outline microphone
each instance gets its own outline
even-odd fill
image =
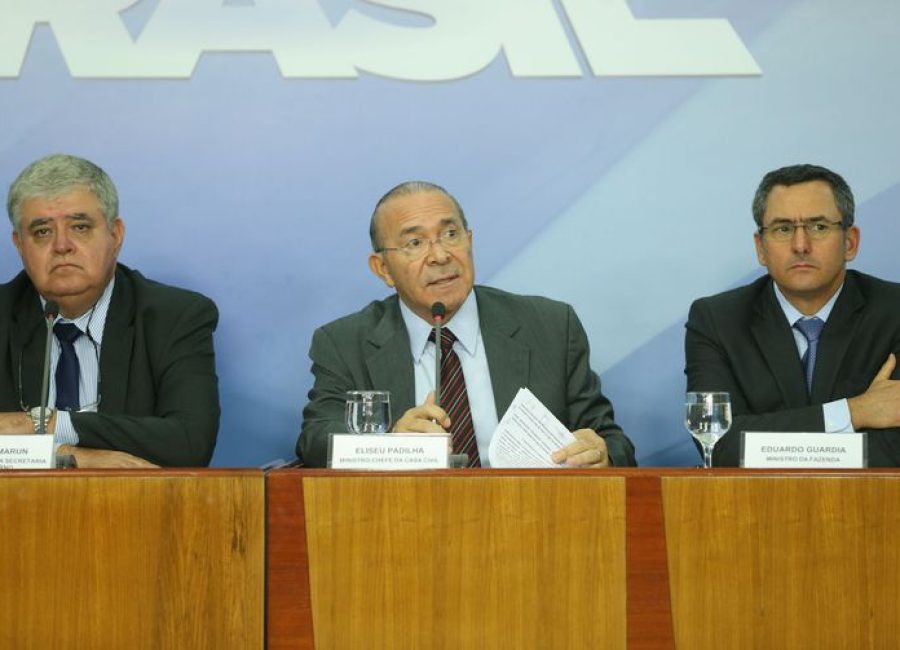
[[[36,433],[41,434],[47,434],[47,419],[46,414],[49,396],[49,375],[51,359],[51,348],[53,337],[52,328],[55,320],[59,312],[59,307],[56,301],[48,300],[45,305],[44,312],[44,316],[46,328],[46,337],[40,407],[40,425]]]
[[[441,402],[441,375],[442,353],[442,326],[446,310],[445,305],[441,302],[435,302],[431,307],[431,312],[435,338],[435,404],[440,406]]]

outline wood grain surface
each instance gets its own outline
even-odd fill
[[[728,648],[853,649],[897,647],[900,632],[900,477],[859,474],[854,476],[784,477],[774,476],[663,478],[663,492],[676,644],[678,648],[714,649]]]
[[[174,471],[89,472],[80,470],[54,473],[8,472],[0,476],[0,647],[22,649],[213,649],[217,650],[263,648],[264,639],[264,480],[262,472],[247,470],[194,472]]]
[[[304,478],[304,490],[312,609],[316,648],[453,648],[625,648],[624,480],[614,477],[394,477],[393,476]]]

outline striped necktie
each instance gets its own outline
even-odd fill
[[[447,413],[451,421],[450,430],[454,454],[468,454],[468,467],[480,467],[480,461],[465,382],[460,360],[453,348],[456,337],[448,328],[442,328],[441,344],[442,352],[440,405]],[[428,340],[434,341],[433,330]]]

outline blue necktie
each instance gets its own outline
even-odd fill
[[[812,388],[813,375],[816,359],[818,341],[825,324],[821,319],[814,317],[812,318],[801,318],[795,323],[795,327],[802,333],[807,340],[809,345],[806,352],[802,358],[808,390],[810,393]]]
[[[61,410],[76,411],[80,407],[79,386],[80,365],[73,343],[82,335],[82,331],[74,324],[57,322],[53,328],[60,345],[60,354],[55,375],[56,383],[56,407]]]

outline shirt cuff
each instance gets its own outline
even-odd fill
[[[824,430],[828,433],[854,433],[849,406],[847,399],[842,399],[835,401],[823,404]]]
[[[54,441],[55,445],[77,445],[79,441],[79,437],[74,428],[69,411],[58,410],[56,414],[56,420],[54,434]]]

